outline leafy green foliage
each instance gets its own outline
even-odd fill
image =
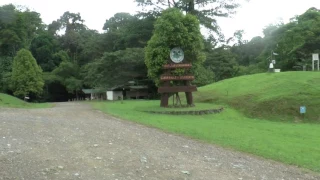
[[[4,57],[6,56],[1,57],[0,55],[0,92],[6,92],[10,89],[9,86],[11,78],[11,74],[12,64],[13,58],[9,57]]]
[[[12,67],[12,77],[11,75],[12,90],[15,96],[22,98],[26,96],[31,94],[40,95],[43,90],[44,82],[42,78],[42,71],[40,67],[38,65],[35,59],[32,55],[31,52],[25,49],[21,49],[17,54],[14,59]]]
[[[39,37],[34,38],[31,44],[30,50],[37,61],[37,62],[45,72],[50,72],[58,66],[61,61],[60,61],[56,58],[54,58],[54,54],[59,50],[59,45],[57,39],[53,36],[47,33],[44,33],[38,36]]]
[[[264,38],[258,37],[253,38],[250,42],[232,47],[232,52],[237,55],[237,58],[240,65],[247,66],[256,64],[258,69],[267,69],[269,62],[270,64],[271,57],[277,61],[275,68],[279,68],[283,71],[298,70],[302,70],[305,65],[309,71],[311,68],[311,54],[314,53],[320,52],[320,38],[319,40],[320,32],[320,10],[315,8],[311,8],[303,14],[292,18],[290,23],[285,24],[281,23],[268,25],[263,31],[264,35]],[[278,56],[272,56],[273,52],[277,52]]]
[[[151,14],[160,14],[164,9],[169,8],[176,8],[180,10],[186,12],[184,13],[195,15],[203,26],[221,35],[220,33],[220,29],[215,18],[218,17],[227,17],[235,13],[235,11],[239,5],[239,1],[235,0],[178,0],[174,1],[152,0],[135,0],[139,6],[146,7],[150,6],[153,8],[147,8]]]
[[[265,43],[264,39],[258,36],[251,39],[251,41],[247,43],[243,43],[236,45],[232,46],[230,50],[236,55],[236,57],[238,64],[243,66],[247,66],[258,63],[258,61],[257,57],[261,54],[265,47]]]
[[[222,48],[217,48],[207,54],[207,59],[203,65],[209,69],[211,69],[215,76],[215,81],[219,81],[225,79],[231,78],[236,76],[238,72],[238,65],[236,61],[236,56],[231,52],[229,47],[220,47]]]
[[[214,82],[215,82],[215,74],[210,68],[206,68],[201,65],[199,66],[198,66],[196,71],[195,72],[195,76],[196,78],[194,82],[193,80],[193,84],[197,85],[198,86],[202,86],[210,84]]]
[[[17,51],[21,48],[29,48],[31,42],[36,35],[43,29],[42,22],[41,18],[39,13],[27,9],[22,12],[18,10],[11,4],[9,5],[5,5],[0,7],[0,38],[1,36],[0,43],[0,55],[13,56],[15,55]]]
[[[282,68],[287,70],[294,69],[296,65],[300,65],[300,71],[302,68],[300,62],[302,62],[306,59],[310,59],[312,53],[320,52],[320,37],[319,39],[320,33],[320,10],[311,7],[308,11],[301,15],[296,17],[296,19],[280,28],[283,32],[281,38],[279,38],[278,45],[276,51],[281,54],[281,58],[280,65]],[[311,60],[310,63],[303,63],[310,66]]]
[[[202,37],[200,31],[199,22],[194,16],[189,14],[183,15],[179,10],[175,9],[169,9],[164,11],[161,17],[156,20],[154,33],[146,48],[145,60],[148,70],[148,76],[156,82],[156,84],[159,84],[159,79],[162,72],[162,66],[168,62],[171,49],[175,47],[180,47],[184,50],[185,56],[185,62],[192,63],[194,66],[193,71],[197,69],[195,68],[205,60],[205,56],[202,51],[204,46]]]
[[[293,17],[289,23],[285,24],[281,22],[267,26],[263,31],[265,37],[255,37],[249,41],[243,39],[243,31],[239,30],[235,32],[233,37],[226,41],[219,41],[223,39],[222,34],[219,39],[212,31],[220,33],[216,17],[233,15],[238,6],[239,1],[229,0],[178,0],[172,1],[146,0],[136,0],[137,4],[146,7],[147,12],[140,12],[134,16],[127,13],[117,13],[106,21],[103,27],[104,33],[88,29],[79,13],[65,12],[55,21],[48,25],[43,24],[39,14],[26,8],[17,8],[12,4],[0,6],[0,91],[12,94],[10,85],[13,56],[22,48],[30,50],[33,56],[44,72],[49,72],[44,76],[45,80],[44,93],[40,99],[45,100],[59,101],[63,99],[74,98],[81,88],[91,88],[100,86],[107,87],[121,84],[129,80],[144,76],[147,70],[142,61],[145,59],[145,64],[149,66],[148,75],[159,84],[158,78],[162,71],[161,66],[169,60],[169,52],[171,48],[178,46],[184,48],[186,55],[186,62],[193,62],[192,72],[196,77],[194,84],[201,86],[232,77],[263,72],[267,70],[272,52],[276,52],[279,56],[273,56],[277,62],[274,68],[279,68],[283,71],[294,70],[311,69],[311,53],[320,53],[320,38],[320,10],[311,8],[301,15]],[[200,35],[199,24],[211,29],[209,37],[205,39]],[[56,69],[60,72],[71,71],[72,75],[63,73],[59,75],[52,73]],[[178,75],[184,74],[184,70],[179,69],[174,73]],[[203,50],[208,58],[204,58]],[[160,18],[162,11],[165,15]],[[133,68],[126,65],[133,64]],[[175,8],[180,10],[173,10],[169,8]],[[231,45],[231,39],[235,44]],[[145,52],[145,56],[140,54]],[[124,70],[119,68],[124,66]],[[155,34],[152,39],[153,31]]]
[[[144,63],[144,49],[140,48],[131,48],[133,49],[127,48],[129,49],[112,52],[108,52],[104,53],[103,57],[89,64],[84,67],[85,83],[93,87],[111,87],[123,84],[128,82],[128,81],[138,77],[145,77],[147,73],[146,67]]]
[[[142,48],[146,46],[148,40],[151,38],[153,30],[154,29],[153,24],[155,21],[155,17],[150,15],[142,16],[133,16],[127,13],[116,13],[113,17],[107,20],[103,28],[107,32],[102,35],[104,41],[100,43],[104,48],[105,51],[109,52],[114,51],[123,50],[127,48]]]
[[[68,61],[64,61],[60,63],[60,65],[51,73],[55,74],[61,83],[62,84],[66,87],[67,91],[71,93],[76,93],[74,94],[78,95],[78,93],[81,89],[83,84],[80,75],[80,67],[76,64],[72,62]]]

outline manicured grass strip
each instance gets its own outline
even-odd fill
[[[175,133],[181,134],[208,142],[261,156],[289,164],[306,168],[320,172],[320,124],[306,124],[286,123],[273,121],[269,121],[261,119],[253,119],[246,117],[237,111],[233,109],[226,107],[224,111],[220,114],[197,116],[182,115],[184,116],[162,115],[145,113],[137,110],[145,108],[154,107],[159,105],[159,101],[124,101],[124,103],[118,102],[97,102],[93,103],[94,107],[104,112],[124,119],[129,120]]]

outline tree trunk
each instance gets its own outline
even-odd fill
[[[195,2],[194,1],[196,0],[190,0],[187,6],[187,7],[186,13],[189,13],[195,15]]]

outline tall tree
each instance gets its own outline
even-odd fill
[[[189,62],[193,64],[193,71],[196,71],[198,66],[205,60],[205,56],[203,52],[202,53],[204,47],[202,34],[201,36],[199,21],[192,14],[183,15],[178,9],[172,8],[162,12],[161,18],[158,18],[155,24],[155,28],[154,33],[146,48],[145,58],[145,62],[147,66],[148,70],[148,76],[158,84],[161,82],[159,80],[162,73],[162,66],[167,63],[169,58],[170,50],[175,47],[180,47],[184,50],[185,56],[185,61]]]
[[[85,84],[86,84],[92,87],[111,87],[127,83],[129,81],[139,77],[147,77],[147,71],[146,67],[144,63],[144,48],[127,48],[127,49],[114,52],[108,52],[104,53],[103,57],[95,61],[88,64],[83,68],[84,77]]]
[[[158,13],[162,11],[167,8],[177,8],[187,13],[193,14],[193,15],[197,16],[203,26],[218,33],[220,32],[220,29],[215,18],[218,17],[227,17],[230,15],[235,13],[235,11],[239,5],[238,0],[135,0],[139,6],[145,7],[150,11],[154,13]],[[151,6],[154,8],[147,8]]]
[[[12,57],[4,56],[0,56],[0,92],[8,92],[9,88],[12,67]]]
[[[310,59],[312,53],[320,52],[320,10],[315,8],[309,8],[303,15],[298,16],[289,23],[278,29],[282,36],[278,39],[277,44],[278,44],[275,50],[279,55],[279,66],[284,70],[292,70],[296,68],[303,70],[302,65],[310,65],[311,61],[308,62],[305,60]]]
[[[79,98],[79,93],[81,90],[83,86],[83,82],[80,75],[80,67],[76,64],[70,61],[62,61],[58,67],[52,72],[56,77],[60,83],[66,87],[66,90],[70,93],[71,93],[75,94],[77,99]]]
[[[154,27],[153,25],[155,21],[155,17],[147,14],[142,16],[133,16],[127,13],[116,13],[112,18],[108,19],[104,25],[103,29],[106,31],[103,35],[103,42],[100,43],[104,48],[105,51],[114,51],[123,50],[127,48],[141,48],[146,46],[148,40],[151,38]]]
[[[226,46],[222,46],[213,50],[213,51],[207,54],[207,58],[204,64],[204,66],[213,71],[215,75],[215,81],[219,81],[224,79],[231,78],[236,76],[238,72],[238,65],[236,61],[236,55],[231,52],[230,47]]]
[[[265,47],[265,42],[262,37],[258,36],[253,38],[247,43],[239,43],[231,47],[231,52],[235,54],[238,57],[236,57],[238,64],[243,66],[247,66],[258,63],[258,61],[257,57],[261,54]]]
[[[37,63],[35,59],[32,55],[31,52],[25,49],[21,49],[17,54],[14,59],[12,69],[12,78],[11,76],[12,90],[14,94],[14,95],[21,98],[27,95],[40,95],[43,90],[44,82],[42,78],[42,71],[40,67]]]
[[[32,44],[31,42],[30,50],[37,61],[37,62],[45,72],[50,72],[54,69],[59,65],[60,61],[56,61],[54,58],[54,54],[58,52],[60,48],[58,42],[58,41],[55,36],[52,35],[47,32],[45,32],[33,39]]]
[[[77,62],[79,57],[79,53],[80,53],[82,49],[81,44],[81,37],[80,32],[87,29],[88,28],[84,25],[84,21],[79,13],[72,13],[68,11],[66,11],[57,21],[53,21],[53,22],[49,27],[50,32],[54,34],[58,31],[56,30],[59,29],[60,30],[65,29],[65,33],[61,36],[60,41],[61,39],[61,47],[68,52],[69,56],[71,57],[72,61]]]
[[[1,6],[0,9],[0,54],[10,56],[14,56],[19,49],[24,48],[29,48],[32,41],[39,33],[44,27],[39,13],[27,9],[24,11],[17,10],[14,5],[9,5]]]

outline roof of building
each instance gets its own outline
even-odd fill
[[[85,94],[98,93],[102,93],[106,92],[106,89],[82,89],[82,90]]]

